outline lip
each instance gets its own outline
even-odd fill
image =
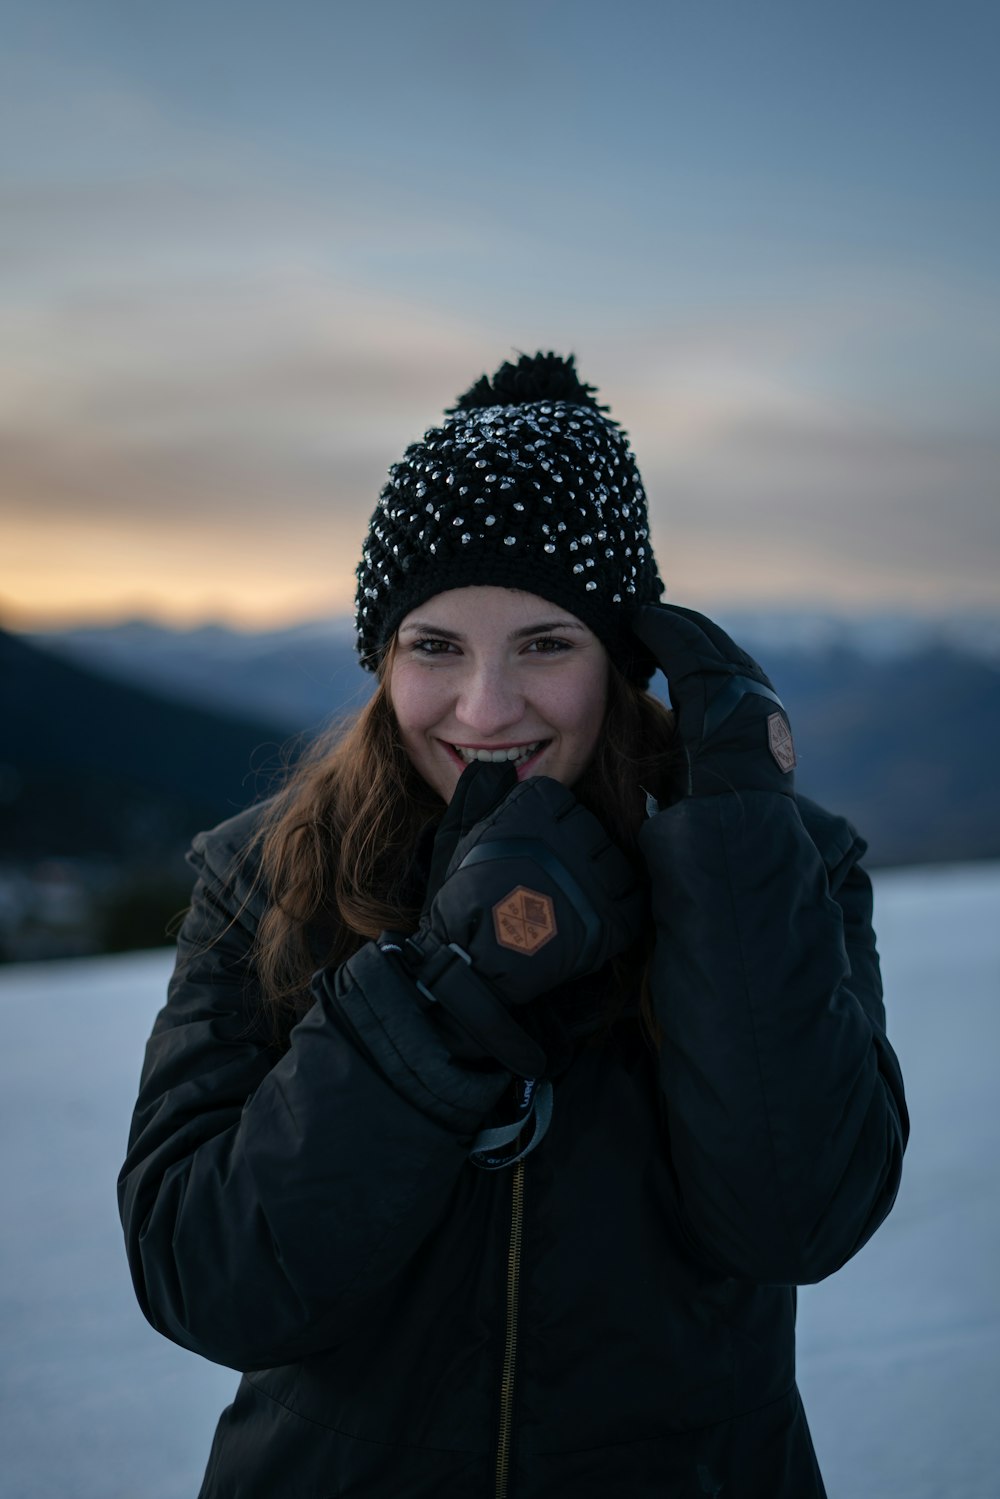
[[[533,768],[552,744],[552,737],[540,739],[538,751],[516,767],[518,781],[533,773]],[[533,738],[523,741],[512,741],[504,744],[462,743],[462,748],[473,750],[506,750],[537,742]],[[461,772],[467,768],[467,762],[459,755],[454,747],[454,741],[438,740],[452,764]]]
[[[534,773],[533,768],[545,753],[553,741],[549,739],[541,743],[536,753],[517,767],[516,772],[519,781]]]

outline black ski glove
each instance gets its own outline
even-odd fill
[[[402,960],[427,1002],[441,1006],[468,1034],[474,1045],[521,1076],[539,1076],[547,1061],[541,1046],[514,1021],[509,1008],[524,1005],[569,980],[597,970],[636,939],[646,911],[645,894],[630,864],[596,819],[561,783],[540,776],[518,783],[512,766],[475,761],[463,774],[436,836],[425,909],[417,932],[403,944]]]
[[[710,619],[688,608],[657,603],[637,608],[631,626],[641,642],[650,650],[667,679],[671,704],[675,710],[682,769],[671,799],[746,790],[768,790],[793,795],[796,758],[787,715],[767,676],[755,661]]]
[[[425,895],[421,913],[421,921],[426,918],[434,899],[445,879],[459,842],[470,833],[477,823],[497,809],[518,783],[516,771],[510,762],[487,762],[473,761],[462,774],[435,833],[431,855]]]

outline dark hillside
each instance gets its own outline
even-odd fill
[[[5,862],[57,855],[149,862],[184,850],[194,832],[232,814],[265,793],[289,735],[269,722],[215,714],[203,708],[167,702],[141,688],[116,682],[0,631],[0,856]]]
[[[49,957],[164,942],[170,920],[185,905],[192,878],[182,859],[192,835],[264,796],[299,739],[288,729],[292,700],[273,690],[279,680],[293,689],[301,728],[359,701],[357,665],[349,674],[334,646],[325,659],[321,642],[281,642],[282,649],[240,661],[235,650],[212,663],[219,680],[261,706],[233,709],[231,695],[219,712],[205,706],[206,665],[198,685],[199,703],[182,701],[181,683],[155,679],[169,701],[145,686],[151,652],[134,653],[130,681],[0,631],[0,958]],[[882,659],[841,646],[809,654],[768,649],[766,666],[791,715],[799,759],[797,783],[802,791],[854,821],[869,843],[869,866],[1000,858],[1000,785],[996,773],[1000,736],[1000,671],[994,663],[951,647],[928,647]]]
[[[1000,792],[994,770],[1000,751],[1000,668],[996,646],[1000,625],[913,628],[902,620],[840,622],[837,632],[809,630],[809,621],[792,616],[778,624],[750,616],[735,624],[736,636],[763,663],[790,711],[799,757],[798,785],[808,794],[853,818],[869,842],[869,863],[884,864],[1000,858]],[[127,681],[142,682],[177,699],[251,717],[267,716],[291,730],[305,730],[334,714],[359,707],[372,683],[357,665],[349,622],[343,618],[248,636],[219,626],[179,632],[139,621],[45,637],[46,645]]]

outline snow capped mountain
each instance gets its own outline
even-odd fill
[[[30,634],[33,642],[114,676],[189,701],[237,713],[267,713],[297,730],[320,722],[347,703],[361,704],[371,690],[371,678],[358,669],[352,622],[347,616],[312,620],[273,631],[244,632],[214,623],[179,631],[143,620]],[[960,613],[934,618],[890,612],[853,617],[820,610],[753,610],[722,607],[711,613],[729,633],[769,668],[788,659],[800,668],[848,651],[865,662],[882,663],[944,650],[1000,665],[1000,613]]]
[[[889,612],[851,616],[815,610],[730,610],[721,605],[717,617],[722,626],[752,653],[766,657],[775,652],[816,656],[835,651],[850,651],[869,660],[884,661],[932,650],[950,650],[1000,664],[1000,613],[962,612],[936,617]]]
[[[734,607],[723,601],[704,610],[751,651],[788,650],[814,655],[833,649],[849,649],[877,659],[945,646],[988,660],[1000,660],[1000,611],[956,611],[935,615],[890,610],[851,615],[829,609]],[[139,619],[103,626],[80,626],[32,634],[36,643],[71,650],[97,662],[135,663],[141,655],[148,660],[203,655],[238,661],[313,649],[354,650],[353,620],[346,615],[309,620],[275,630],[243,631],[213,622],[182,630]]]
[[[29,635],[31,642],[130,684],[138,684],[178,700],[236,714],[261,713],[297,731],[316,724],[354,697],[362,704],[371,688],[371,679],[358,669],[352,625],[345,617],[307,622],[279,630],[251,634],[212,624],[188,630],[176,630],[140,619],[104,627],[87,627]]]

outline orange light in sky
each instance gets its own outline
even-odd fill
[[[109,520],[62,521],[59,528],[22,521],[6,530],[5,570],[0,583],[0,623],[16,629],[59,627],[75,623],[146,617],[183,627],[214,620],[249,629],[278,627],[307,619],[348,614],[353,608],[354,568],[361,541],[356,518],[309,526],[234,528],[230,521],[200,524],[195,534],[149,517],[129,529]],[[708,607],[721,599],[768,608],[805,603],[862,612],[875,606],[923,610],[996,606],[995,589],[987,579],[977,590],[959,566],[942,559],[936,573],[902,570],[894,560],[876,556],[839,568],[803,535],[782,542],[766,536],[726,548],[691,526],[655,524],[652,533],[670,598]]]

